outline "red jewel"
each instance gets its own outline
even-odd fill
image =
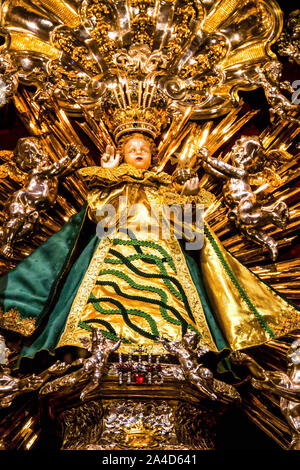
[[[138,384],[142,384],[144,382],[145,378],[145,374],[143,373],[135,373],[135,382]]]

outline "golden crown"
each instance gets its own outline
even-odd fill
[[[145,90],[142,83],[139,84],[135,81],[129,85],[126,79],[125,85],[120,83],[112,89],[107,89],[100,106],[102,118],[108,129],[114,137],[117,143],[123,135],[132,132],[140,132],[148,135],[153,138],[157,137],[160,133],[162,126],[167,120],[167,100],[163,99],[160,92],[154,85]]]
[[[141,132],[154,138],[160,134],[162,124],[167,122],[168,107],[172,101],[160,87],[159,80],[157,80],[157,66],[165,61],[165,56],[161,53],[152,53],[149,47],[145,45],[138,45],[130,48],[128,52],[124,51],[115,55],[114,59],[116,67],[110,70],[110,72],[94,78],[89,87],[89,93],[92,98],[97,100],[97,105],[94,109],[94,116],[102,119],[113,136],[116,142],[125,134],[132,132]]]
[[[123,110],[109,110],[105,119],[104,120],[107,126],[113,133],[115,141],[118,142],[123,135],[132,132],[140,132],[148,135],[155,139],[160,132],[160,128],[159,121],[163,122],[162,112],[154,108],[148,108],[144,109],[131,107]]]

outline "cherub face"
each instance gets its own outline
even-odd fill
[[[184,345],[190,349],[196,349],[200,339],[197,333],[191,332],[190,331],[184,335],[183,340]]]
[[[124,150],[124,161],[129,164],[139,169],[148,169],[151,164],[151,149],[150,145],[145,138],[142,135],[138,136],[134,136],[125,143]]]
[[[263,149],[261,145],[257,140],[248,138],[247,140],[243,141],[242,139],[237,143],[236,148],[233,148],[234,152],[233,153],[233,157],[236,162],[243,165],[243,167],[249,170],[255,168],[257,164],[263,156]]]
[[[29,164],[30,164],[34,167],[38,166],[42,166],[48,162],[48,157],[43,150],[41,146],[42,145],[29,145],[28,147],[24,149],[24,156]]]
[[[17,147],[16,157],[16,161],[19,167],[24,171],[28,171],[39,166],[47,165],[48,161],[48,154],[44,151],[42,146],[39,141],[35,138],[25,138],[19,140]]]

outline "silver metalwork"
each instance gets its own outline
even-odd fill
[[[1,52],[0,57],[0,107],[6,104],[15,94],[17,90],[19,82],[18,77],[18,69],[16,65],[11,57],[8,52],[11,40],[9,31],[3,28],[0,28],[0,35],[6,36],[6,43]]]
[[[77,360],[71,364],[72,368],[76,367],[80,369],[78,370],[48,383],[41,388],[40,393],[43,396],[56,392],[63,392],[69,388],[74,389],[78,386],[82,389],[80,396],[82,401],[86,400],[88,395],[99,386],[104,374],[108,372],[108,359],[111,353],[117,350],[121,343],[121,337],[116,343],[104,337],[100,329],[92,328],[91,341],[85,337],[81,339],[83,345],[92,355],[88,358],[83,360],[81,359]],[[63,371],[64,364],[62,364],[61,366]]]
[[[40,387],[43,381],[41,377],[37,376],[34,374],[29,377],[23,379],[12,376],[10,368],[8,365],[8,358],[10,354],[10,349],[6,346],[4,337],[0,335],[1,352],[0,375],[0,408],[4,408],[10,406],[12,402],[15,397],[24,393],[29,392],[35,390]]]
[[[278,249],[276,241],[269,235],[265,232],[264,227],[268,224],[273,224],[281,229],[285,228],[289,220],[289,213],[287,205],[283,201],[278,201],[272,204],[266,204],[265,201],[260,201],[254,192],[251,187],[251,178],[259,173],[261,164],[266,158],[266,153],[259,138],[243,136],[233,146],[230,155],[233,165],[209,156],[207,150],[203,148],[199,150],[198,155],[203,161],[203,169],[216,178],[222,179],[226,182],[223,186],[224,201],[229,209],[228,216],[245,235],[254,242],[266,247],[272,259],[275,260],[278,255]]]
[[[280,91],[280,89],[284,89],[293,93],[295,91],[287,81],[281,82],[280,81],[282,66],[278,61],[274,61],[267,63],[263,66],[258,66],[255,68],[256,76],[251,76],[245,73],[245,77],[250,84],[263,88],[265,93],[266,98],[270,107],[269,109],[271,118],[278,117],[294,123],[300,126],[300,120],[291,115],[294,112],[299,111],[299,106],[290,102]]]
[[[83,374],[89,376],[89,382],[82,391],[80,395],[81,400],[85,400],[88,394],[89,394],[98,387],[105,372],[107,372],[107,367],[108,359],[112,352],[117,350],[121,343],[122,339],[120,338],[115,342],[106,338],[103,334],[100,329],[93,328],[92,331],[91,345],[89,345],[83,340],[86,346],[91,353],[91,357],[85,360],[83,366]]]
[[[246,354],[241,352],[236,352],[232,354],[231,358],[235,363],[247,365],[253,377],[251,380],[252,385],[257,389],[270,392],[280,397],[280,408],[282,413],[286,420],[292,435],[290,446],[291,450],[300,450],[300,340],[297,340],[292,343],[290,348],[287,353],[288,365],[287,373],[279,371],[265,371],[256,361]]]
[[[24,183],[23,188],[13,193],[7,202],[4,208],[6,219],[0,231],[0,254],[6,258],[13,257],[13,246],[17,240],[29,235],[33,232],[40,218],[40,214],[55,203],[58,191],[58,183],[60,178],[69,174],[75,169],[82,159],[84,155],[85,149],[78,149],[75,144],[68,145],[66,155],[55,163],[50,163],[48,154],[45,151],[39,138],[33,137],[19,139],[17,146],[14,153],[14,161],[18,174],[23,173],[24,179]]]
[[[162,337],[158,339],[169,353],[174,354],[177,358],[181,367],[186,380],[193,385],[206,397],[208,397],[213,400],[221,400],[223,394],[229,396],[231,393],[231,400],[239,399],[239,395],[233,387],[222,382],[215,380],[212,372],[201,364],[201,359],[209,350],[199,344],[200,339],[197,333],[187,332],[181,341],[169,341]],[[220,385],[221,383],[223,386],[223,391]],[[200,365],[198,362],[200,359]]]
[[[300,10],[298,9],[290,13],[287,19],[285,27],[280,37],[277,41],[278,53],[283,56],[288,56],[290,62],[296,61],[300,65]]]

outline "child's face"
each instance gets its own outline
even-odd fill
[[[29,168],[33,168],[46,165],[48,162],[48,156],[44,151],[41,145],[35,143],[29,142],[27,146],[24,149],[24,158],[26,161],[27,165]]]
[[[145,138],[141,135],[142,136],[135,136],[130,139],[126,143],[124,147],[124,161],[129,164],[139,169],[146,169],[146,170],[150,167],[151,163],[151,149],[150,145]]]
[[[263,151],[258,143],[247,142],[246,145],[241,146],[238,150],[237,148],[235,160],[249,170],[255,167],[260,158],[263,156]]]

